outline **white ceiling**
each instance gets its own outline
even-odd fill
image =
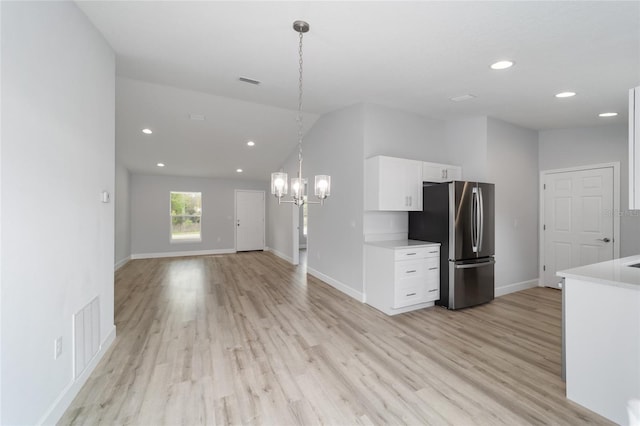
[[[119,159],[134,172],[159,173],[154,163],[168,163],[161,173],[198,176],[236,177],[235,168],[242,167],[246,178],[266,179],[296,145],[295,110],[297,103],[297,35],[290,26],[295,19],[308,20],[312,29],[304,38],[305,68],[305,110],[311,123],[318,115],[360,102],[372,102],[443,120],[472,115],[488,115],[532,129],[591,126],[607,123],[626,123],[627,89],[640,84],[640,2],[560,2],[242,2],[79,1],[80,7],[117,52],[118,93],[117,108],[117,149]],[[517,62],[510,70],[492,71],[488,65],[504,57]],[[553,94],[568,90],[579,93],[575,98],[557,100]],[[456,104],[448,98],[471,93],[477,98]],[[237,81],[240,75],[263,81],[258,87]],[[620,116],[604,121],[597,113],[616,110]],[[206,114],[206,122],[188,121],[188,113]],[[138,130],[147,126],[155,128],[152,136],[142,135]],[[244,144],[251,137],[258,145],[249,151]]]

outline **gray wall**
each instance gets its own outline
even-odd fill
[[[472,117],[455,120],[447,121],[445,125],[445,133],[446,145],[441,148],[446,154],[446,159],[444,162],[462,166],[462,175],[464,180],[470,180],[485,181],[488,175],[487,140],[487,117],[482,116],[480,117]]]
[[[235,189],[263,190],[267,193],[267,184],[263,182],[168,176],[160,176],[131,174],[131,250],[133,258],[166,253],[220,250],[235,250]],[[170,191],[202,192],[202,242],[170,242]]]
[[[309,219],[307,257],[308,267],[319,272],[361,294],[363,279],[362,275],[363,195],[363,176],[364,172],[363,153],[363,105],[357,105],[352,107],[326,114],[319,119],[308,133],[305,140],[304,155],[305,173],[313,187],[313,176],[317,174],[331,174],[331,195],[323,206],[313,205],[309,206]]]
[[[115,207],[115,258],[114,260],[116,268],[122,266],[129,258],[131,254],[131,216],[130,173],[122,164],[118,163],[115,170],[115,193],[114,197]]]
[[[555,169],[611,162],[620,162],[621,196],[620,223],[621,227],[620,253],[622,257],[640,253],[640,212],[628,210],[628,127],[624,124],[584,128],[548,130],[539,132],[539,165],[541,171]]]
[[[299,207],[287,203],[279,204],[277,198],[270,194],[270,185],[269,187],[267,201],[267,206],[268,226],[267,245],[271,251],[292,262],[293,260],[293,215],[298,213]],[[282,166],[282,171],[288,173],[288,177],[289,183],[291,178],[297,176],[297,168],[298,150],[297,146]],[[309,177],[305,166],[302,175]],[[288,194],[283,198],[286,200],[291,200]],[[305,155],[305,165],[307,160]]]
[[[36,424],[43,421],[55,422],[63,405],[78,389],[72,375],[72,316],[96,296],[100,298],[101,343],[114,332],[113,264],[114,260],[114,203],[101,203],[101,193],[104,189],[114,194],[114,123],[115,57],[109,46],[73,2],[1,2],[2,74],[1,186],[2,254],[0,265],[2,278],[1,323],[1,425]],[[56,361],[53,356],[54,340],[62,336],[62,354]]]
[[[490,117],[487,121],[487,181],[495,183],[496,196],[495,205],[495,239],[496,251],[495,286],[497,290],[506,286],[537,279],[538,271],[538,132],[510,124]]]
[[[412,113],[377,105],[368,104],[364,105],[364,158],[381,155],[435,162],[448,162],[448,153],[445,147],[445,127],[443,121],[431,119]],[[404,212],[386,212],[364,211],[364,230],[365,240],[381,238],[389,238],[393,236],[405,238],[408,232],[408,214]]]

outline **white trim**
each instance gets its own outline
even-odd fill
[[[495,297],[500,297],[512,293],[524,290],[531,288],[538,287],[540,282],[538,278],[530,280],[515,283],[495,288]]]
[[[173,257],[196,256],[206,255],[229,254],[236,253],[235,249],[217,249],[215,250],[200,250],[190,251],[170,252],[148,253],[143,253],[133,254],[129,257],[132,259],[138,259],[161,258]]]
[[[82,374],[76,380],[72,380],[63,390],[58,397],[36,424],[41,425],[55,425],[60,419],[69,407],[100,361],[114,342],[116,337],[116,327],[113,325],[107,336],[100,345],[100,349],[86,367]]]
[[[345,294],[363,303],[365,299],[364,294],[343,283],[328,276],[312,268],[307,267],[307,273],[335,288]]]
[[[293,259],[289,256],[285,255],[285,254],[274,249],[269,247],[266,247],[265,250],[266,251],[270,252],[284,260],[292,264],[293,264]]]
[[[114,271],[116,271],[123,267],[125,265],[132,259],[131,255],[128,256],[116,262],[114,266]]]
[[[609,163],[604,163],[540,171],[539,186],[539,221],[538,225],[539,229],[539,285],[544,285],[544,272],[543,268],[545,260],[545,243],[543,226],[545,206],[544,203],[544,181],[546,176],[552,174],[607,168],[613,168],[613,244],[613,259],[620,258],[620,214],[616,214],[620,212],[620,162],[611,162]]]

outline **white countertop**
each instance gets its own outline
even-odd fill
[[[440,243],[431,242],[415,240],[410,240],[406,239],[404,240],[373,241],[367,242],[365,244],[386,248],[392,249],[413,248],[435,246],[440,246]]]
[[[640,255],[635,256],[627,257],[584,266],[562,271],[558,271],[557,275],[561,277],[579,279],[603,284],[635,289],[640,291],[640,268],[627,266],[633,264],[640,263]]]

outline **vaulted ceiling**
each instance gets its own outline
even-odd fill
[[[640,2],[519,2],[295,2],[81,1],[77,3],[117,53],[117,150],[119,160],[134,172],[237,178],[236,168],[244,168],[243,178],[266,179],[296,144],[295,109],[297,105],[298,38],[291,25],[298,18],[310,22],[311,30],[304,38],[306,128],[321,114],[361,102],[377,103],[445,121],[471,115],[489,115],[530,129],[593,126],[605,123],[627,123],[627,90],[640,83]],[[516,61],[512,69],[493,71],[488,65],[502,58]],[[577,92],[574,98],[558,99],[553,96],[560,91]],[[262,81],[258,86],[238,81],[241,76]],[[597,113],[615,111],[619,116],[603,120]],[[475,98],[455,103],[450,98],[470,94]],[[188,119],[191,113],[206,116],[205,121]],[[146,126],[155,132],[145,136],[139,131]],[[168,164],[162,171],[154,165],[159,161]],[[245,145],[250,139],[257,143],[252,149]]]

